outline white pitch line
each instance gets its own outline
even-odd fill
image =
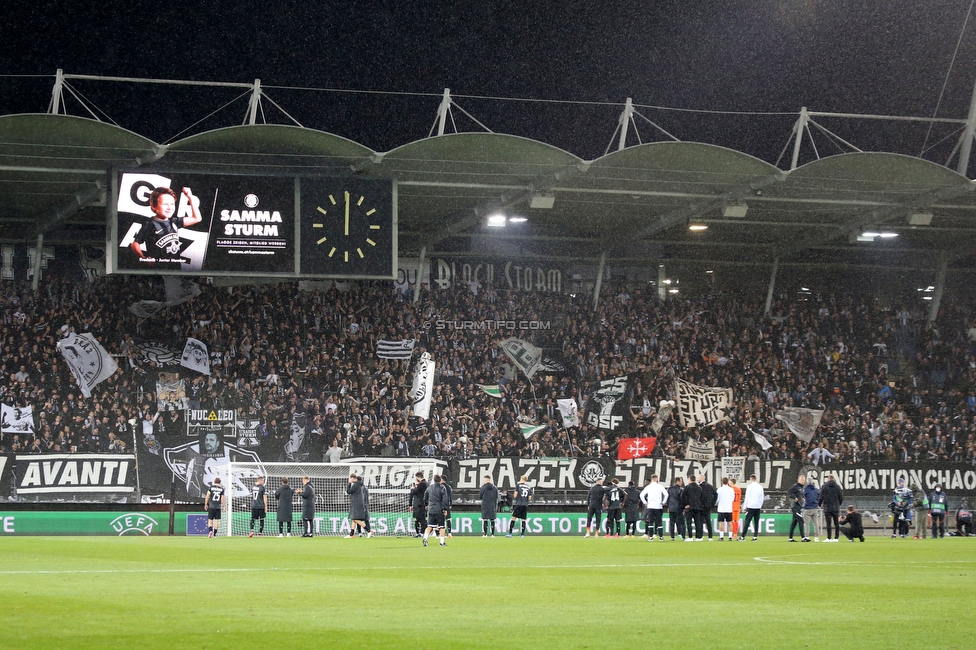
[[[109,574],[222,573],[292,571],[316,571],[335,572],[346,571],[360,573],[367,570],[380,571],[425,570],[446,569],[453,568],[447,565],[440,564],[427,566],[405,566],[401,565],[340,567],[240,568],[135,569],[40,570],[1,570],[0,575],[62,575]],[[717,563],[670,563],[663,563],[556,565],[518,565],[518,569],[561,569],[647,568],[664,567],[697,567],[752,566],[753,562]],[[497,565],[465,566],[459,568],[481,570],[490,570],[499,569]]]
[[[790,556],[758,556],[753,558],[754,561],[776,565],[801,565],[824,566],[840,565],[847,566],[891,566],[890,563],[877,562],[839,561],[805,561],[785,560],[771,559],[778,557],[792,557]],[[926,562],[898,562],[898,566],[926,566],[952,564],[976,564],[976,561],[970,560],[942,561],[934,560]]]

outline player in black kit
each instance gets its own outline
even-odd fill
[[[599,538],[604,496],[603,477],[597,479],[596,483],[590,487],[588,494],[588,505],[586,525],[587,532],[584,537],[590,537],[591,531]],[[595,518],[595,529],[591,526]]]
[[[221,485],[221,478],[216,478],[208,490],[205,499],[204,507],[208,512],[208,535],[211,539],[217,535],[220,523],[225,489]]]
[[[516,520],[521,520],[521,524],[520,537],[524,537],[527,527],[527,509],[533,495],[533,488],[528,485],[527,476],[523,475],[516,489],[516,496],[513,503],[512,516],[510,523],[510,527],[506,537],[512,537],[514,532]]]
[[[607,506],[606,537],[620,537],[621,523],[621,512],[624,492],[619,486],[618,478],[611,479],[611,485],[604,489]]]
[[[255,537],[254,529],[255,521],[259,522],[257,536],[260,537],[263,532],[264,524],[267,511],[267,496],[265,492],[265,477],[258,477],[251,491],[252,499],[252,505],[249,537]]]
[[[427,526],[427,513],[424,501],[425,495],[429,486],[425,478],[425,473],[422,471],[418,471],[415,476],[415,483],[410,492],[410,496],[413,509],[413,515],[415,522],[415,538],[421,538]]]

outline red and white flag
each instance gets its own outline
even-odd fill
[[[618,460],[626,460],[650,456],[654,449],[656,444],[656,438],[621,438],[618,444]]]

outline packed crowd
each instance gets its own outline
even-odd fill
[[[180,349],[187,336],[208,344],[213,372],[209,377],[183,370],[191,406],[233,408],[261,420],[260,435],[283,441],[294,413],[304,413],[317,444],[353,455],[433,455],[563,456],[616,454],[616,437],[586,424],[566,431],[562,426],[555,400],[575,397],[582,411],[595,381],[631,372],[639,378],[626,437],[654,435],[649,425],[661,400],[673,399],[674,376],[703,386],[733,386],[736,405],[728,421],[706,430],[682,430],[673,419],[660,432],[654,454],[683,457],[686,438],[715,439],[718,454],[827,463],[875,460],[976,462],[976,383],[976,324],[966,307],[944,305],[937,323],[928,324],[923,306],[886,305],[869,296],[780,297],[767,317],[757,299],[723,295],[660,302],[649,287],[606,287],[596,310],[589,296],[463,288],[423,290],[418,302],[388,282],[372,282],[321,291],[301,291],[295,283],[226,288],[204,286],[198,297],[140,321],[125,306],[163,293],[159,279],[112,276],[87,284],[73,276],[50,274],[35,293],[23,281],[2,284],[0,402],[34,408],[35,432],[0,434],[0,452],[129,451],[146,423],[160,432],[184,426],[176,413],[156,415],[157,360],[140,346],[141,341],[165,341]],[[119,372],[83,398],[56,347],[57,339],[69,332],[91,332],[119,360]],[[510,336],[529,339],[563,361],[566,372],[536,375],[531,382],[513,368],[496,343]],[[416,358],[426,350],[438,364],[429,420],[413,418],[408,393]],[[826,409],[817,437],[809,445],[777,427],[774,411],[789,405]],[[377,340],[417,340],[411,361],[386,360],[376,357]],[[542,329],[464,328],[459,321],[533,321],[545,324]],[[542,424],[547,428],[527,440],[520,433],[519,422]],[[774,444],[764,452],[751,432],[765,434]],[[502,398],[487,395],[477,384],[501,386]]]

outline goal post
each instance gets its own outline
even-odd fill
[[[252,489],[260,476],[265,477],[265,493],[268,498],[268,508],[264,528],[264,535],[278,535],[278,501],[274,496],[285,477],[295,491],[291,515],[293,533],[300,533],[302,525],[302,477],[308,476],[315,493],[315,516],[312,529],[315,535],[350,536],[349,505],[350,499],[345,490],[351,473],[361,476],[368,492],[370,521],[374,535],[399,536],[412,536],[414,531],[410,493],[417,472],[423,472],[428,482],[439,470],[438,463],[423,460],[396,462],[368,459],[353,459],[339,463],[301,463],[234,462],[228,463],[226,475],[228,497],[221,532],[228,536],[247,536],[251,530]]]

